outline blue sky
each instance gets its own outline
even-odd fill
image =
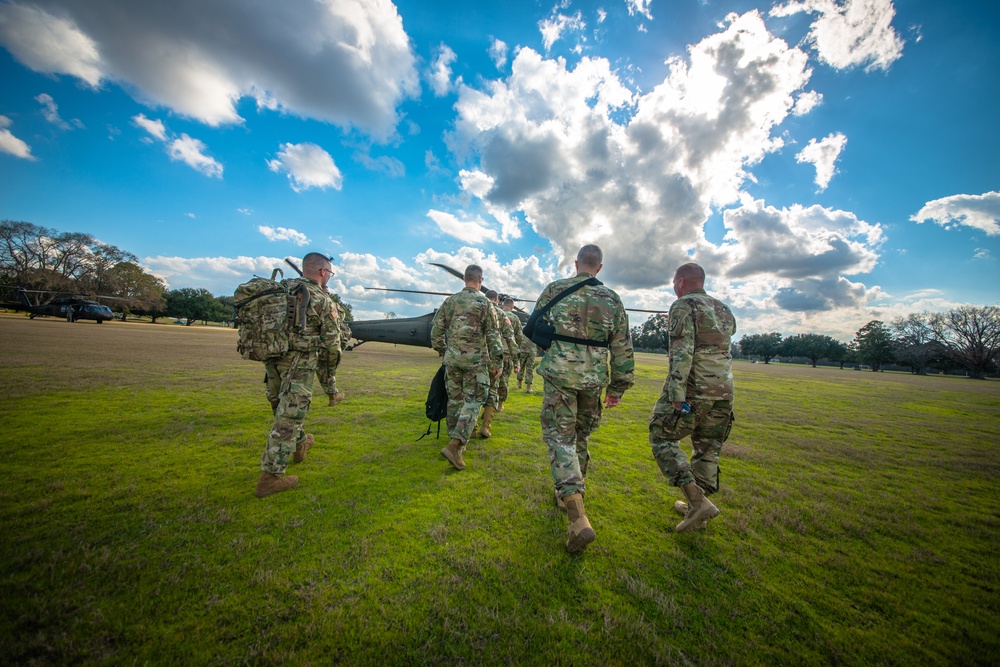
[[[1000,56],[999,3],[868,0],[794,0],[774,3],[704,0],[507,1],[502,3],[348,0],[269,2],[179,0],[169,3],[117,0],[0,2],[0,217],[95,236],[132,253],[171,287],[205,287],[217,295],[313,249],[333,255],[337,272],[331,284],[362,318],[424,314],[441,303],[438,297],[366,291],[365,286],[455,292],[461,283],[428,263],[483,264],[487,285],[532,300],[548,281],[569,274],[577,247],[595,241],[606,250],[601,278],[633,308],[669,308],[672,272],[683,261],[699,261],[709,273],[708,289],[732,304],[742,332],[826,333],[847,341],[868,320],[1000,302]]]

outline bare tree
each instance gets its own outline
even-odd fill
[[[948,356],[967,370],[971,378],[984,379],[986,370],[1000,357],[1000,307],[996,306],[977,307],[973,306],[962,306],[943,313],[931,316],[930,322],[935,338],[946,346]]]
[[[929,364],[942,356],[944,349],[941,343],[935,340],[934,330],[931,325],[932,314],[927,313],[910,314],[905,317],[897,317],[892,323],[891,327],[895,348],[895,354],[898,362],[909,365],[913,373],[922,375],[926,373],[926,369]]]

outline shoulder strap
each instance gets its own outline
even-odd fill
[[[604,285],[596,277],[592,277],[573,285],[561,292],[552,299],[544,306],[540,310],[539,318],[546,313],[554,304],[585,286],[595,286]]]
[[[556,303],[562,299],[585,286],[599,286],[604,284],[595,277],[590,277],[589,279],[580,282],[573,285],[561,292],[552,299],[536,313],[532,313],[531,320],[540,318]],[[601,341],[589,339],[585,339],[568,336],[557,333],[553,333],[548,337],[554,340],[594,347],[609,348],[609,341]]]

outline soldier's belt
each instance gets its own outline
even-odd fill
[[[609,341],[601,341],[589,339],[585,339],[567,336],[560,334],[551,334],[550,337],[552,340],[556,340],[588,346],[604,348],[609,348]]]

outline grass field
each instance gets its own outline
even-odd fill
[[[292,471],[302,479],[296,489],[262,500],[252,496],[270,412],[263,394],[262,365],[238,358],[234,330],[111,322],[102,325],[0,315],[0,456],[6,462],[0,492],[0,663],[21,665],[446,664],[629,665],[995,665],[1000,663],[1000,382],[792,366],[736,364],[737,422],[722,458],[721,516],[704,531],[678,536],[671,506],[680,495],[663,480],[650,454],[645,426],[666,372],[665,356],[637,355],[637,385],[594,435],[586,508],[599,537],[583,555],[564,553],[565,516],[556,509],[538,419],[541,396],[513,393],[489,440],[470,443],[466,471],[456,472],[438,453],[447,439],[424,438],[423,400],[439,358],[430,350],[367,344],[346,356],[338,379],[349,397],[334,409],[319,394],[308,423],[318,445]]]

